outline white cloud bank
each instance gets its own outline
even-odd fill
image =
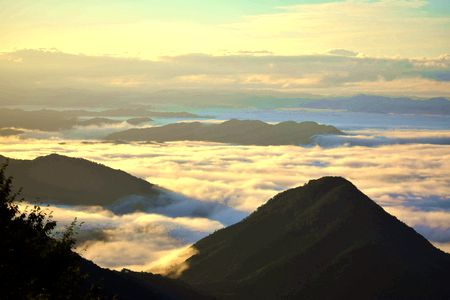
[[[76,250],[84,257],[93,261],[101,266],[116,269],[128,268],[134,270],[163,273],[169,270],[171,266],[182,261],[191,253],[189,246],[196,241],[210,233],[223,227],[222,223],[204,218],[182,217],[167,217],[162,215],[149,213],[135,213],[119,216],[99,207],[66,207],[50,206],[45,209],[52,212],[53,218],[59,222],[58,226],[62,227],[71,223],[75,218],[82,223],[77,236],[78,244]]]
[[[311,179],[327,175],[343,176],[349,179],[362,191],[400,219],[418,230],[443,250],[448,250],[450,239],[450,175],[450,146],[425,144],[387,145],[376,147],[361,146],[328,148],[314,147],[280,146],[261,147],[255,146],[234,146],[222,144],[191,142],[181,142],[158,144],[131,143],[127,144],[93,143],[86,144],[75,140],[44,140],[1,138],[0,143],[0,153],[5,156],[28,159],[55,152],[65,155],[86,158],[130,173],[145,178],[151,182],[193,198],[225,204],[233,208],[250,212],[280,191],[303,184]],[[118,268],[126,267],[131,269],[160,271],[172,263],[170,258],[181,256],[190,244],[209,233],[223,226],[221,222],[199,217],[164,216],[158,213],[137,213],[118,216],[102,209],[68,208],[54,208],[56,219],[69,221],[76,216],[85,223],[89,232],[87,236],[80,235],[86,249],[82,254],[103,266]],[[401,132],[391,132],[386,135],[393,137],[401,137]],[[443,133],[431,132],[430,136],[438,136]],[[415,133],[409,130],[404,136],[410,136]],[[422,131],[417,135],[424,136]]]

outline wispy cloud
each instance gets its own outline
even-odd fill
[[[450,96],[450,55],[433,58],[407,59],[397,58],[381,58],[347,55],[352,52],[340,49],[327,54],[287,56],[269,55],[237,55],[215,56],[200,54],[164,57],[157,60],[147,60],[101,56],[74,55],[51,51],[24,50],[0,54],[0,84],[4,86],[6,93],[3,98],[13,95],[16,100],[24,97],[47,100],[52,97],[52,91],[58,91],[55,101],[65,102],[69,94],[85,89],[91,92],[121,91],[129,93],[120,97],[151,101],[151,91],[177,89],[221,90],[229,93],[252,92],[259,94],[263,91],[270,92],[280,92],[292,95],[306,94],[327,95],[345,95],[359,93],[370,93],[396,95],[429,96]],[[78,95],[81,99],[93,96],[79,91]],[[60,95],[60,88],[71,88]],[[168,96],[163,94],[157,94],[159,98]]]
[[[375,56],[400,56],[407,57],[437,55],[448,52],[448,44],[446,40],[450,19],[445,16],[437,16],[425,13],[423,9],[427,2],[423,0],[401,1],[381,0],[383,1],[349,1],[329,2],[318,4],[305,3],[284,7],[283,11],[277,13],[249,16],[242,21],[230,26],[248,37],[248,42],[243,44],[256,43],[261,47],[271,42],[273,46],[267,49],[280,53],[306,53],[304,51],[322,52],[326,49],[352,49]]]

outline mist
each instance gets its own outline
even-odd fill
[[[176,265],[177,254],[208,234],[242,219],[279,192],[292,187],[300,186],[311,179],[327,175],[344,176],[353,182],[365,193],[388,211],[409,225],[415,228],[437,246],[444,250],[449,250],[448,234],[450,215],[450,183],[448,175],[450,156],[448,144],[422,143],[424,138],[447,138],[449,132],[416,130],[392,131],[368,130],[356,133],[356,139],[367,139],[384,134],[393,143],[349,146],[345,143],[331,147],[311,146],[244,146],[202,142],[138,143],[108,143],[92,140],[88,143],[74,139],[38,139],[10,137],[0,138],[1,154],[14,158],[31,159],[37,156],[56,152],[63,155],[86,158],[130,173],[162,187],[175,202],[167,206],[154,209],[145,206],[145,200],[131,194],[106,208],[51,206],[56,220],[64,224],[77,217],[80,222],[84,222],[80,236],[79,253],[101,266],[118,269],[151,270],[165,273],[170,266]],[[397,143],[399,139],[410,139],[417,137],[408,143]]]

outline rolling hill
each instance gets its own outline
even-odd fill
[[[159,203],[161,189],[145,180],[135,177],[123,171],[110,168],[100,164],[83,159],[64,156],[56,154],[51,154],[31,160],[22,160],[10,159],[6,173],[14,178],[14,185],[16,189],[23,188],[22,195],[27,201],[74,205],[96,205],[105,206],[110,205],[122,198],[130,195],[143,196],[157,206],[169,203]],[[7,158],[0,156],[0,163],[5,162]]]
[[[117,271],[101,268],[90,261],[80,258],[80,265],[81,272],[87,276],[87,281],[91,284],[101,287],[102,294],[107,299],[134,300],[147,299],[170,300],[204,300],[212,298],[199,293],[183,282],[146,272],[135,272],[128,270]]]
[[[193,141],[202,141],[248,145],[290,145],[307,144],[311,142],[311,138],[316,135],[327,134],[344,134],[334,126],[323,125],[313,122],[303,122],[299,123],[291,121],[283,122],[274,125],[255,120],[239,120],[233,119],[219,124],[204,123],[198,122],[169,124],[164,126],[147,128],[132,129],[110,134],[105,138],[109,140],[142,141],[153,141],[157,142],[178,141],[188,140]]]

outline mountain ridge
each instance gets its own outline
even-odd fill
[[[16,109],[0,107],[0,128],[8,128],[13,127],[19,129],[23,129],[49,131],[55,131],[72,129],[77,126],[83,126],[119,123],[119,120],[109,118],[116,118],[120,117],[131,118],[131,124],[135,123],[137,119],[149,121],[150,117],[159,118],[203,118],[207,117],[187,112],[156,111],[152,111],[145,107],[108,109],[100,111],[77,109],[68,109],[64,110],[48,109],[30,110]]]
[[[275,124],[271,124],[256,120],[242,120],[232,119],[218,124],[212,123],[191,122],[175,123],[157,127],[143,128],[135,128],[110,134],[104,138],[110,140],[143,141],[154,141],[158,142],[179,141],[187,140],[226,143],[244,145],[290,145],[309,144],[313,136],[321,134],[345,134],[333,126],[327,125],[322,125],[315,122],[309,121],[299,123],[292,121],[288,121]]]
[[[113,169],[101,164],[84,159],[65,156],[54,153],[38,157],[32,160],[22,160],[7,158],[0,155],[0,163],[8,162],[7,175],[15,178],[14,185],[15,189],[24,188],[22,196],[28,201],[75,205],[97,205],[104,206],[112,204],[123,197],[131,195],[138,195],[153,199],[155,206],[168,203],[159,203],[159,199],[162,189],[140,178],[131,175],[121,170]]]
[[[197,292],[188,285],[182,282],[156,274],[145,272],[137,272],[125,269],[118,271],[102,268],[89,260],[79,257],[79,263],[81,272],[86,276],[87,283],[100,287],[102,292],[107,299],[120,299],[125,300],[148,299],[173,300],[181,299],[200,300],[214,299]]]
[[[361,94],[349,97],[328,98],[311,100],[304,100],[298,103],[297,107],[311,108],[316,109],[333,109],[344,110],[354,112],[377,113],[388,114],[392,113],[401,114],[415,114],[446,115],[450,115],[450,100],[443,97],[437,97],[424,100],[414,100],[404,97],[395,98],[382,96]]]
[[[345,179],[337,177],[326,177],[278,194],[241,222],[221,230],[193,244],[198,253],[187,260],[189,268],[181,275],[181,279],[202,291],[222,299],[277,299],[281,298],[328,299],[356,298],[363,299],[417,299],[431,294],[436,300],[450,296],[450,288],[445,288],[445,278],[450,278],[450,256],[431,245],[427,240],[384,210]]]

